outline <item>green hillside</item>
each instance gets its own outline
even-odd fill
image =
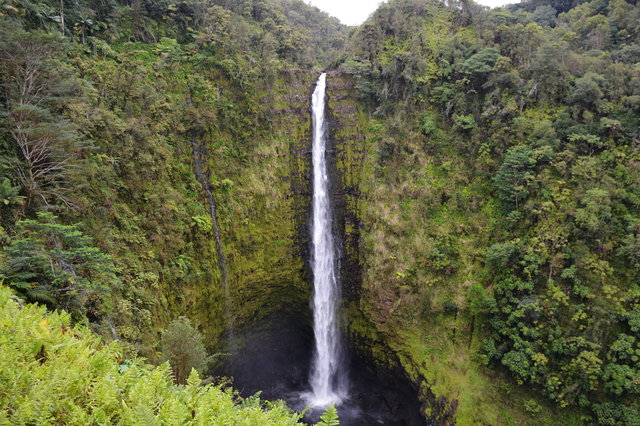
[[[407,369],[424,378],[435,397],[445,396],[453,410],[440,413],[459,422],[576,424],[588,420],[604,424],[638,423],[639,366],[638,326],[639,293],[635,246],[638,214],[638,96],[640,92],[638,45],[640,7],[626,2],[590,2],[576,5],[565,12],[557,4],[527,3],[490,11],[468,2],[452,8],[439,2],[395,1],[384,4],[350,39],[349,59],[341,66],[357,78],[361,98],[375,109],[376,143],[370,147],[371,176],[362,199],[364,269],[362,307],[395,347]],[[554,409],[545,418],[546,405]]]
[[[311,93],[321,70],[328,70],[327,99],[337,237],[340,245],[344,324],[351,346],[374,364],[411,380],[423,404],[423,416],[436,424],[640,424],[640,4],[633,0],[554,1],[532,0],[491,10],[470,1],[394,0],[383,3],[363,25],[351,28],[300,0],[55,0],[2,0],[0,8],[0,281],[16,295],[3,288],[1,413],[7,423],[174,423],[171,415],[202,423],[233,416],[219,424],[294,423],[300,419],[281,404],[239,399],[220,384],[203,386],[176,363],[166,339],[184,329],[192,340],[174,346],[200,355],[192,363],[204,378],[221,361],[231,335],[285,311],[309,323]],[[62,388],[66,398],[51,399]],[[90,377],[79,376],[89,365]]]

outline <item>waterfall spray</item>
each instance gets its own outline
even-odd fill
[[[314,288],[313,302],[315,349],[310,377],[311,392],[305,396],[311,405],[321,407],[339,403],[344,396],[343,378],[339,377],[342,358],[341,338],[338,320],[338,308],[340,297],[339,281],[336,270],[336,250],[332,230],[332,215],[326,152],[327,135],[325,117],[325,99],[326,75],[324,72],[319,78],[312,99],[313,144],[312,149],[313,164],[312,243],[312,265]]]

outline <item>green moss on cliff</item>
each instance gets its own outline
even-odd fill
[[[99,24],[87,32],[57,37],[58,26],[50,27],[33,18],[31,5],[19,5],[0,11],[3,58],[14,55],[11,63],[2,61],[2,85],[9,88],[0,108],[3,114],[12,108],[20,93],[11,83],[27,59],[36,64],[35,77],[42,86],[35,95],[46,110],[68,126],[75,139],[91,141],[92,148],[78,148],[69,174],[58,183],[69,195],[71,209],[62,203],[20,205],[20,195],[27,192],[28,185],[18,186],[19,176],[9,168],[2,168],[0,175],[17,194],[11,204],[2,203],[2,245],[11,238],[16,219],[45,208],[57,210],[63,223],[81,222],[80,227],[117,264],[122,284],[104,297],[96,293],[87,298],[85,312],[93,327],[106,337],[122,339],[128,349],[155,359],[155,345],[160,332],[175,316],[186,315],[202,327],[209,350],[224,345],[228,317],[239,327],[282,307],[305,308],[309,295],[304,258],[307,252],[308,168],[306,150],[310,141],[308,99],[318,73],[287,70],[302,65],[310,67],[335,59],[344,41],[345,26],[299,1],[265,3],[257,15],[235,3],[228,8],[212,4],[203,11],[187,1],[179,13],[160,13],[164,5],[147,2],[138,10],[115,2],[96,10],[81,1],[66,10],[66,25],[76,25],[80,16],[90,16]],[[209,174],[229,277],[230,300],[226,302],[206,195],[194,174],[194,146],[206,153],[203,166]],[[7,137],[0,143],[1,162],[26,163],[14,137]],[[321,44],[331,39],[332,47],[317,56],[301,40],[317,38]],[[321,22],[330,37],[319,37],[314,27]],[[9,135],[14,123],[2,122],[2,135]],[[304,25],[305,18],[314,20],[313,25]],[[57,72],[64,81],[49,77]],[[268,45],[258,42],[263,35]]]
[[[358,104],[352,76],[336,74],[328,77],[329,108],[334,122],[332,134],[340,155],[337,159],[338,193],[344,217],[342,275],[346,289],[346,314],[350,339],[356,347],[384,366],[403,370],[416,386],[425,405],[425,415],[438,423],[477,424],[574,424],[581,421],[579,414],[565,410],[561,412],[527,390],[513,385],[507,376],[488,370],[476,356],[485,332],[467,311],[469,290],[482,274],[483,249],[489,237],[486,231],[495,219],[495,206],[478,202],[486,190],[482,180],[472,180],[466,165],[450,147],[459,142],[438,129],[437,136],[427,139],[414,131],[395,127],[393,121],[375,119],[366,113],[366,106]],[[429,153],[429,146],[438,147],[438,157]],[[356,269],[344,268],[354,263],[361,267]]]

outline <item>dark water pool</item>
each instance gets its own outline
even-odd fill
[[[289,406],[297,411],[302,411],[307,404],[300,395],[309,390],[308,375],[313,345],[313,331],[304,320],[290,314],[278,314],[261,321],[260,325],[236,332],[225,364],[214,371],[214,375],[233,376],[233,385],[245,398],[261,390],[261,398],[269,400],[284,399]],[[350,384],[348,397],[337,407],[341,425],[351,426],[370,425],[415,426],[427,424],[421,415],[417,392],[409,381],[397,374],[377,368],[370,362],[353,351],[347,350],[348,375]],[[303,421],[310,423],[318,422],[322,410],[308,410]]]

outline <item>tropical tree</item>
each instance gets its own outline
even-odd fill
[[[518,209],[520,201],[527,197],[529,194],[528,186],[533,177],[532,173],[536,162],[533,151],[527,146],[520,145],[509,149],[494,179],[495,186],[499,193],[500,198],[505,205],[515,204],[515,208]]]
[[[79,90],[76,80],[65,71],[65,67],[57,60],[62,45],[60,37],[42,33],[25,31],[17,25],[8,23],[0,27],[0,70],[3,74],[2,86],[7,103],[4,115],[6,122],[7,144],[6,151],[14,153],[3,159],[15,171],[25,199],[21,209],[26,210],[37,200],[47,206],[60,202],[68,207],[74,205],[67,192],[70,175],[79,162],[82,152],[88,145],[80,137],[73,125],[59,114],[60,105],[69,100]]]
[[[598,103],[603,96],[603,93],[600,86],[604,82],[604,78],[600,75],[595,73],[588,73],[576,80],[574,89],[567,98],[567,102],[573,105],[577,105],[583,108],[593,110],[597,107]]]
[[[83,144],[73,125],[60,117],[54,116],[47,110],[30,104],[14,106],[8,114],[9,134],[18,149],[19,156],[11,161],[25,195],[24,208],[30,207],[35,200],[39,200],[45,205],[50,205],[58,200],[67,206],[74,206],[68,194],[68,181],[74,167],[77,166]]]
[[[85,312],[86,308],[85,303],[91,294],[108,290],[119,285],[118,270],[110,256],[93,246],[92,240],[81,232],[78,225],[60,225],[56,216],[48,212],[39,212],[36,219],[21,220],[16,223],[17,232],[11,243],[4,249],[4,263],[0,265],[0,277],[21,296],[30,301],[41,302],[53,308],[63,308],[77,315]]]
[[[190,372],[194,369],[200,373],[205,369],[208,359],[203,342],[203,338],[199,331],[193,326],[188,318],[184,317],[178,317],[172,321],[162,334],[160,345],[160,349],[163,361],[169,361],[177,384],[185,384]]]

